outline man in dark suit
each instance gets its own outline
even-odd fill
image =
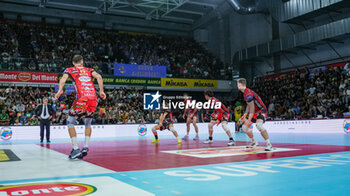
[[[44,134],[44,129],[46,126],[46,135],[47,143],[50,143],[50,120],[52,119],[53,111],[52,106],[50,105],[48,105],[48,99],[46,98],[43,99],[43,104],[41,104],[36,108],[35,113],[35,114],[40,122],[40,140],[41,144],[43,142]]]

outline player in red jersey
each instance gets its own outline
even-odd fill
[[[258,145],[258,143],[254,138],[251,126],[254,123],[256,123],[256,127],[260,132],[262,136],[266,141],[266,146],[265,150],[267,151],[271,151],[272,149],[272,145],[271,145],[267,131],[263,126],[267,116],[267,109],[265,105],[261,99],[255,92],[250,89],[249,90],[246,86],[246,79],[242,78],[240,78],[237,82],[238,89],[243,93],[244,93],[244,100],[246,101],[247,105],[244,115],[240,118],[240,123],[243,123],[242,129],[244,130],[251,140],[251,145],[250,143],[249,147],[254,147]]]
[[[213,97],[213,92],[208,90],[207,89],[204,93],[206,101],[211,101],[211,103],[212,103],[220,105],[221,103],[221,107],[218,109],[214,109],[214,111],[211,115],[212,118],[209,124],[208,125],[209,135],[209,139],[204,142],[204,143],[208,144],[213,143],[213,136],[212,138],[213,133],[213,129],[214,125],[219,125],[221,122],[222,126],[222,127],[228,136],[229,137],[229,141],[228,145],[230,146],[235,145],[235,143],[233,139],[230,131],[227,125],[230,115],[229,111],[217,98]]]
[[[94,113],[98,104],[96,92],[93,81],[93,78],[97,79],[100,91],[100,97],[105,100],[106,96],[103,89],[103,81],[101,75],[91,68],[87,68],[83,66],[84,63],[82,55],[75,55],[72,62],[74,67],[67,68],[64,72],[62,77],[59,83],[59,89],[55,96],[58,99],[62,95],[64,86],[67,79],[70,78],[75,88],[76,98],[71,108],[67,122],[68,129],[70,137],[72,141],[73,149],[69,157],[71,159],[81,158],[87,155],[88,151],[88,145],[91,135],[91,128],[92,116]],[[74,126],[78,117],[82,117],[80,116],[85,116],[85,141],[83,149],[80,152],[78,145],[76,133]]]
[[[194,140],[199,140],[198,131],[198,126],[196,124],[198,117],[197,107],[193,109],[185,109],[184,111],[183,118],[185,119],[186,114],[187,116],[186,125],[187,129],[187,133],[183,138],[183,140],[188,140],[189,136],[190,129],[190,125],[191,121],[195,129],[196,135],[193,139]],[[189,97],[187,93],[184,93],[184,103],[186,104],[187,102],[192,103],[192,101]]]

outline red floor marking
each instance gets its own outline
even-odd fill
[[[178,149],[191,149],[213,147],[224,147],[227,145],[227,141],[215,141],[213,145],[203,144],[203,141],[197,142],[193,141],[185,142],[179,147],[174,139],[163,139],[159,145],[155,145],[151,144],[151,140],[139,140],[117,141],[102,141],[90,142],[89,147],[89,154],[83,160],[111,170],[118,171],[130,171],[182,167],[203,165],[234,162],[239,162],[268,159],[317,154],[350,151],[350,146],[326,145],[304,144],[278,143],[273,143],[274,147],[301,149],[301,150],[281,152],[274,152],[254,154],[209,158],[199,158],[174,154],[164,153],[159,151],[175,150]],[[45,146],[48,148],[68,155],[72,149],[72,145],[68,143],[55,143]],[[237,146],[247,145],[247,142],[237,142]],[[264,145],[262,142],[260,145]]]

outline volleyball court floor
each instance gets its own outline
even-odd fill
[[[248,137],[243,133],[235,133],[236,147],[227,147],[227,135],[214,132],[214,144],[203,144],[208,134],[200,134],[200,141],[188,140],[179,145],[172,136],[160,136],[160,145],[151,144],[153,137],[149,135],[144,137],[93,139],[89,145],[90,152],[84,159],[71,161],[67,157],[71,150],[70,140],[57,140],[53,139],[51,144],[40,144],[36,141],[0,141],[0,196],[17,195],[122,195],[256,195],[349,195],[350,189],[349,183],[350,169],[350,135],[342,133],[270,133],[270,139],[275,149],[271,152],[264,151],[265,144],[261,136],[255,133],[260,147],[248,149],[244,146],[248,145]]]

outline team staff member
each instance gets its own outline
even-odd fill
[[[53,110],[52,106],[48,104],[48,99],[46,98],[43,99],[43,104],[41,104],[36,108],[35,113],[35,114],[40,122],[40,140],[41,144],[43,141],[44,135],[44,131],[46,128],[46,139],[47,143],[50,143],[50,125],[54,110],[53,112]]]

